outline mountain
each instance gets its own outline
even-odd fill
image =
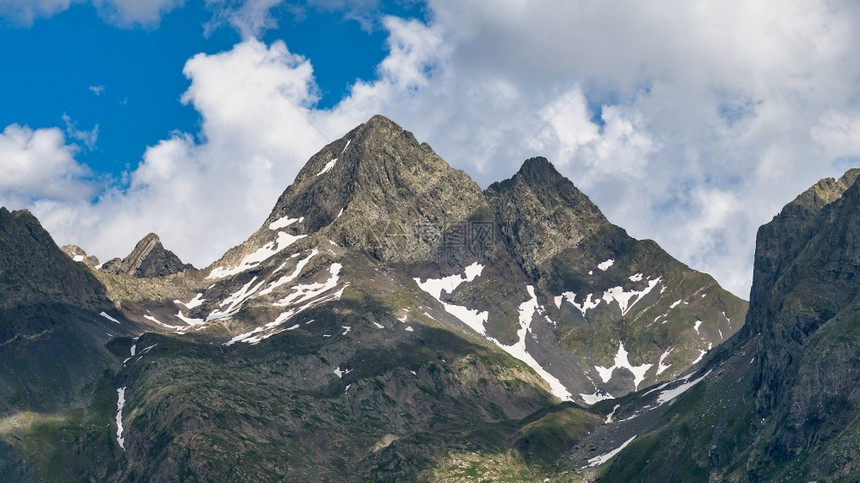
[[[651,240],[634,240],[621,228],[610,223],[592,202],[543,157],[528,160],[511,179],[491,185],[486,192],[509,252],[547,300],[546,315],[554,322],[555,338],[565,354],[573,354],[587,381],[576,386],[583,401],[589,404],[612,395],[620,396],[637,388],[675,378],[742,327],[747,304],[720,287],[712,277],[691,269],[674,259]]]
[[[178,273],[184,270],[194,270],[193,265],[185,264],[172,252],[164,248],[158,236],[154,233],[150,233],[137,243],[132,252],[125,258],[121,260],[117,259],[110,260],[99,268],[108,273],[124,273],[137,278],[151,278],[164,277]],[[76,255],[83,250],[75,251]]]
[[[860,191],[857,181],[860,170],[850,170],[840,180],[824,179],[796,198],[758,232],[751,302],[745,327],[729,342],[718,349],[711,362],[694,377],[697,383],[649,428],[641,428],[637,437],[614,459],[600,480],[625,481],[633,475],[649,475],[649,480],[808,481],[856,481],[860,476],[860,432],[857,425],[860,406],[860,344],[857,266],[860,243]]]
[[[114,315],[118,331],[98,340],[98,353],[112,353],[101,366],[111,397],[91,406],[90,421],[110,421],[110,439],[77,429],[66,432],[74,452],[111,461],[95,479],[127,480],[220,479],[249,480],[318,480],[347,478],[453,480],[471,472],[492,471],[495,477],[542,477],[568,470],[571,478],[581,474],[577,468],[566,470],[567,455],[604,424],[605,406],[641,387],[673,379],[700,363],[707,352],[740,330],[747,305],[708,277],[676,261],[652,241],[637,241],[609,222],[592,202],[544,158],[529,159],[513,177],[484,190],[392,121],[377,115],[313,155],[279,199],[259,230],[202,271],[184,265],[151,234],[127,257],[95,268],[78,249],[61,254],[62,264],[84,274],[97,297],[84,308],[86,316]],[[0,466],[17,479],[83,479],[92,475],[65,460],[71,450],[47,452],[55,463],[34,466],[13,443],[15,462]],[[0,439],[41,441],[30,428],[18,427]],[[76,287],[57,299],[86,300]],[[42,439],[55,434],[40,427]]]
[[[30,474],[48,479],[67,478],[69,474],[103,476],[117,466],[112,460],[111,419],[105,412],[115,396],[113,377],[121,365],[110,348],[114,339],[136,333],[136,328],[127,321],[108,298],[103,287],[85,264],[85,257],[75,262],[55,245],[50,236],[29,212],[0,209],[0,481],[17,481]]]

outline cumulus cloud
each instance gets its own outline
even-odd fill
[[[202,130],[196,135],[178,132],[147,149],[139,166],[127,175],[127,187],[106,190],[97,203],[44,203],[35,205],[34,210],[58,238],[79,244],[103,257],[123,256],[148,231],[158,232],[166,244],[192,263],[205,266],[231,245],[241,242],[266,216],[277,198],[307,158],[328,141],[307,120],[309,107],[316,99],[311,66],[307,60],[291,53],[281,41],[268,46],[256,40],[248,40],[223,53],[195,56],[187,62],[184,71],[192,83],[182,97],[182,102],[192,105],[202,116]],[[79,220],[78,224],[67,223],[69,219]]]
[[[87,179],[91,174],[89,169],[75,161],[76,147],[67,144],[63,133],[59,128],[38,129],[34,130],[28,127],[13,124],[6,127],[0,135],[0,171],[3,175],[0,179],[0,205],[13,206],[28,206],[33,200],[41,199],[65,202],[86,199],[94,193],[94,188]]]
[[[819,177],[840,175],[846,160],[860,157],[860,114],[857,110],[860,64],[856,59],[858,8],[852,2],[780,1],[737,2],[672,0],[663,2],[539,1],[500,0],[494,3],[429,0],[429,23],[392,17],[377,19],[388,35],[388,55],[378,67],[376,79],[355,81],[347,97],[332,109],[319,109],[311,60],[292,53],[281,41],[266,45],[254,38],[275,23],[279,0],[208,0],[207,4],[246,39],[225,53],[194,56],[184,68],[192,84],[181,99],[201,113],[200,133],[177,133],[149,148],[139,166],[127,174],[127,187],[103,191],[98,204],[49,199],[33,204],[60,240],[72,238],[99,254],[123,255],[148,231],[157,231],[169,246],[194,263],[203,266],[255,229],[306,159],[320,147],[376,113],[384,113],[431,144],[449,163],[470,173],[482,186],[511,175],[528,156],[545,155],[597,203],[610,219],[640,238],[653,238],[679,259],[716,276],[723,285],[744,297],[749,289],[755,229]],[[54,171],[74,174],[73,149]],[[349,11],[336,0],[317,3]],[[52,145],[63,153],[62,132]]]

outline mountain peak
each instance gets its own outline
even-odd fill
[[[528,179],[539,179],[551,177],[561,177],[561,174],[556,170],[554,166],[547,158],[540,156],[536,157],[530,158],[523,163],[517,174]]]
[[[599,229],[611,226],[597,206],[569,180],[559,173],[545,157],[535,157],[525,161],[519,171],[510,179],[492,184],[484,193],[494,208],[503,232],[513,243],[513,250],[527,272],[533,272],[537,266],[564,249],[572,247]]]
[[[149,233],[138,242],[130,254],[120,264],[118,271],[140,278],[153,278],[171,275],[193,267],[189,264],[185,264],[172,252],[164,248],[157,234]]]
[[[0,206],[0,271],[3,275],[0,285],[0,310],[4,307],[34,305],[49,303],[67,304],[77,306],[98,306],[106,303],[103,289],[89,272],[63,253],[37,219],[28,210],[10,211]]]
[[[437,248],[419,238],[415,231],[421,223],[429,223],[441,231],[449,224],[461,221],[486,203],[479,187],[467,174],[450,166],[427,145],[419,142],[413,134],[384,116],[375,115],[366,122],[323,148],[308,161],[296,178],[295,182],[286,189],[259,233],[261,238],[252,245],[271,242],[276,235],[267,227],[278,226],[279,220],[299,220],[286,230],[292,235],[299,236],[321,233],[340,244],[364,249],[378,258],[391,261],[424,260]]]

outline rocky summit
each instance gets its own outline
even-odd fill
[[[848,423],[854,403],[833,406],[853,381],[850,369],[828,397],[809,396],[790,388],[820,388],[833,382],[802,362],[813,340],[835,361],[851,361],[853,345],[829,345],[814,334],[831,325],[850,324],[848,297],[834,297],[852,278],[844,265],[850,252],[828,253],[827,244],[853,235],[836,229],[836,207],[848,203],[855,176],[820,184],[772,223],[775,235],[760,234],[752,308],[710,278],[674,259],[651,240],[636,240],[612,222],[545,158],[528,159],[513,177],[483,189],[391,120],[377,115],[313,155],[254,234],[201,271],[184,264],[151,233],[126,257],[101,264],[78,247],[57,247],[31,214],[0,209],[0,340],[0,357],[6,370],[0,380],[0,480],[178,481],[182,480],[421,481],[629,479],[634,473],[666,476],[736,475],[739,458],[749,458],[744,477],[769,478],[777,462],[791,464],[826,430],[828,441],[838,437],[835,422]],[[715,439],[700,442],[697,431],[665,432],[682,421],[702,424],[721,400],[732,413],[715,422]],[[718,396],[690,399],[722,378]],[[673,464],[668,451],[686,451],[693,463]],[[802,422],[815,416],[828,423],[811,433]],[[62,378],[70,379],[56,397],[45,388]],[[622,464],[612,457],[621,445],[630,457]],[[791,371],[789,387],[773,371]],[[827,287],[831,295],[810,295],[814,287]],[[798,303],[782,303],[786,293]]]

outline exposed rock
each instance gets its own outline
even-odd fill
[[[101,265],[100,270],[104,272],[114,274],[118,274],[122,272],[121,268],[122,266],[122,259],[116,257],[105,262]]]
[[[154,233],[150,233],[140,240],[130,254],[120,263],[119,272],[128,274],[138,278],[150,278],[163,277],[194,268],[189,264],[185,264],[172,252],[164,248],[158,236]]]
[[[74,261],[84,263],[91,267],[96,267],[100,264],[98,258],[94,256],[88,256],[84,250],[75,245],[66,245],[60,248],[65,253]]]
[[[11,212],[0,206],[0,308],[21,306],[47,302],[68,304],[79,307],[95,307],[106,301],[103,290],[97,280],[82,266],[76,263],[68,256],[60,250],[34,216],[26,210]]]
[[[611,225],[590,199],[559,173],[549,161],[541,157],[526,160],[518,173],[508,180],[492,184],[485,192],[494,210],[502,232],[511,245],[511,251],[527,273],[536,274],[538,268],[564,249],[575,247],[585,238]]]

